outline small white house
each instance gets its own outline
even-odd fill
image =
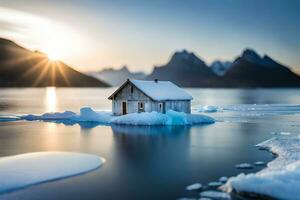
[[[149,112],[154,111],[164,113],[168,110],[172,110],[180,112],[191,113],[191,101],[193,97],[185,91],[176,85],[169,81],[158,81],[157,79],[153,81],[135,80],[127,79],[127,81],[118,88],[108,99],[112,100],[112,111],[114,115],[122,115],[130,113]]]

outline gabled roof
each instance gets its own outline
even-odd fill
[[[128,79],[125,83],[114,92],[109,98],[110,100],[114,96],[126,85],[130,82],[131,83],[147,96],[156,101],[169,100],[191,100],[194,98],[184,90],[180,88],[176,85],[173,83],[169,81],[152,81],[138,80]]]

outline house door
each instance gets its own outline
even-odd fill
[[[161,113],[165,113],[166,112],[165,109],[165,102],[161,102],[163,103],[159,103],[159,110]]]
[[[127,103],[126,102],[122,102],[122,114],[125,115],[127,114]]]

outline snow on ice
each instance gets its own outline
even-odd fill
[[[234,191],[239,192],[245,192],[257,194],[271,197],[279,199],[293,199],[300,196],[300,138],[293,136],[286,137],[280,136],[282,137],[275,137],[257,145],[259,147],[266,149],[278,155],[276,159],[268,163],[266,168],[256,173],[245,174],[241,174],[235,177],[230,178],[224,186],[222,186],[222,189],[228,192]]]
[[[105,161],[104,159],[98,156],[94,155],[80,153],[62,152],[38,152],[34,153],[29,153],[12,156],[4,157],[0,158],[0,178],[0,193],[4,193],[23,188],[40,183],[64,178],[88,172],[97,168],[101,166]]]

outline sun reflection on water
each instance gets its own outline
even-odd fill
[[[56,111],[57,105],[56,88],[54,87],[47,87],[46,90],[45,105],[46,103],[46,112],[52,112]]]

